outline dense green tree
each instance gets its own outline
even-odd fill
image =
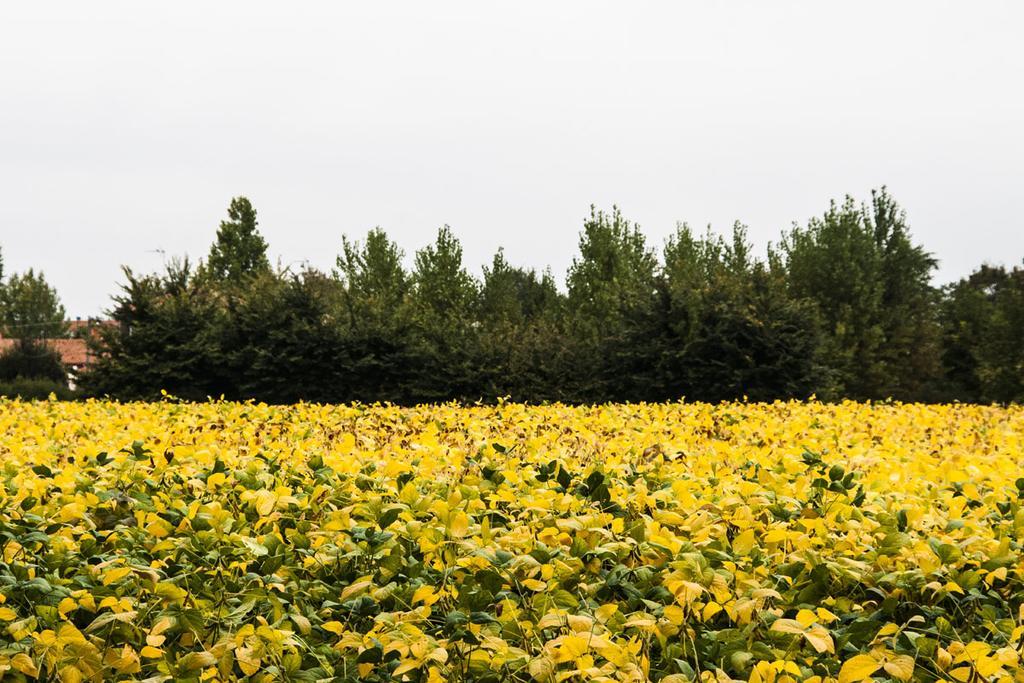
[[[232,198],[228,211],[228,220],[222,221],[206,261],[205,267],[210,276],[217,280],[238,284],[251,277],[270,272],[270,266],[267,256],[267,243],[259,232],[256,211],[246,197]]]
[[[695,235],[683,224],[666,243],[661,264],[639,229],[615,209],[609,214],[591,208],[562,294],[550,274],[512,266],[500,249],[478,282],[465,268],[460,241],[444,226],[433,242],[416,253],[412,272],[405,271],[402,250],[378,227],[357,243],[344,238],[333,277],[308,269],[296,274],[271,270],[251,205],[236,198],[207,262],[196,274],[186,261],[173,261],[163,274],[138,276],[126,269],[126,282],[114,303],[115,328],[104,328],[94,371],[83,379],[89,392],[125,398],[154,398],[162,388],[185,399],[221,396],[275,401],[389,401],[403,404],[454,399],[588,402],[691,399],[839,397],[1003,401],[1024,400],[1024,269],[984,268],[939,293],[929,285],[935,259],[912,241],[904,214],[884,189],[861,207],[849,199],[785,235],[780,249],[756,258],[742,224],[735,225],[731,236]],[[14,290],[53,293],[31,272],[8,282],[2,301]]]
[[[687,398],[714,401],[745,396],[753,400],[808,397],[821,385],[824,371],[819,362],[820,337],[817,333],[813,304],[789,297],[783,271],[753,257],[745,226],[735,224],[730,241],[709,234],[696,238],[687,226],[681,225],[665,245],[663,284],[668,336],[659,376],[666,385],[665,398]]]
[[[652,295],[658,263],[654,251],[648,247],[638,225],[630,223],[615,206],[609,215],[592,207],[590,217],[585,221],[579,242],[579,255],[574,258],[567,277],[569,303],[582,321],[596,329],[620,326],[632,309],[649,306]]]
[[[201,278],[196,278],[188,259],[168,263],[164,273],[138,276],[127,267],[123,269],[126,281],[115,298],[112,318],[116,325],[104,328],[95,344],[97,361],[82,378],[83,390],[92,395],[106,395],[129,400],[158,398],[162,389],[179,398],[199,400],[231,393],[225,374],[226,368],[220,353],[220,321],[223,314],[215,291]]]
[[[955,399],[970,401],[1024,401],[1024,291],[1024,267],[1009,269],[984,265],[968,277],[946,288],[941,310],[944,334],[943,355],[946,382],[942,396],[948,400]]]
[[[232,398],[258,397],[264,401],[275,403],[291,403],[302,400],[323,402],[354,399],[346,391],[346,368],[351,364],[343,354],[341,326],[336,316],[337,282],[312,268],[296,274],[267,273],[250,278],[244,294],[229,297],[219,323],[218,352],[230,381],[225,389]]]
[[[62,385],[67,384],[67,370],[63,364],[59,353],[46,345],[44,341],[31,337],[23,337],[0,353],[0,382],[9,383],[18,379],[41,379]]]
[[[55,289],[48,284],[42,272],[37,273],[31,268],[25,272],[10,276],[6,282],[0,282],[0,327],[4,336],[21,338],[26,337],[58,337],[65,334],[67,327],[65,322],[66,312]]]
[[[935,313],[936,294],[929,284],[936,262],[922,247],[913,243],[902,211],[884,188],[872,194],[871,205],[859,206],[849,196],[843,204],[833,203],[823,217],[811,219],[806,227],[796,227],[785,235],[782,245],[792,296],[814,300],[824,326],[827,356],[837,382],[835,394],[859,398],[914,398],[937,377],[939,369],[939,328]]]
[[[515,400],[539,401],[571,398],[566,394],[565,377],[570,339],[565,335],[564,298],[559,292],[552,276],[547,272],[539,274],[534,270],[512,266],[506,261],[503,250],[498,250],[489,267],[484,267],[478,307],[479,323],[479,394],[489,398],[508,396]]]
[[[463,266],[461,244],[447,225],[438,230],[434,243],[416,251],[412,276],[413,287],[411,298],[414,327],[417,333],[415,360],[411,375],[412,394],[418,401],[437,401],[452,398],[473,399],[480,388],[477,371],[479,331],[473,323],[479,285]]]
[[[609,215],[592,207],[579,239],[579,254],[573,261],[567,276],[568,294],[567,302],[572,315],[576,349],[574,365],[567,380],[580,400],[641,400],[650,394],[652,384],[657,381],[657,351],[643,340],[659,334],[660,317],[657,310],[657,257],[637,225],[629,222],[615,206]]]
[[[336,260],[337,273],[344,287],[344,303],[348,326],[354,329],[387,326],[397,322],[407,307],[412,282],[402,263],[405,254],[379,227],[370,231],[362,243],[343,238],[343,251]]]
[[[499,249],[489,267],[485,266],[479,301],[479,314],[484,321],[502,322],[514,324],[550,314],[558,309],[561,298],[554,280],[549,271],[539,274],[533,269],[525,269],[510,265],[505,258],[503,250]]]
[[[369,232],[362,243],[343,239],[343,250],[337,261],[337,275],[343,287],[342,299],[343,345],[348,364],[341,394],[350,400],[378,400],[404,403],[413,400],[412,369],[417,361],[417,337],[413,325],[411,297],[412,279],[403,266],[404,253],[379,227]]]

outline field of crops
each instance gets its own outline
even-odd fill
[[[416,408],[205,404],[23,403],[0,401],[0,672],[5,680],[249,680],[726,681],[1024,681],[1020,659],[1024,630],[1024,409],[966,406],[778,404],[436,407]]]

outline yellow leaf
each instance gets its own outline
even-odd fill
[[[105,573],[102,582],[104,586],[110,585],[120,580],[133,572],[131,568],[122,566],[111,569]]]
[[[116,671],[123,674],[138,673],[141,669],[138,655],[131,646],[125,644],[120,651],[108,651],[104,659],[104,663],[112,668]]]
[[[159,658],[163,656],[163,651],[156,647],[150,645],[146,645],[141,649],[140,653],[143,658],[152,659]]]
[[[440,594],[436,592],[432,586],[428,585],[422,585],[414,593],[412,599],[412,604],[414,605],[421,602],[429,606],[440,600]]]
[[[274,510],[277,504],[277,497],[275,493],[264,489],[262,489],[256,492],[256,511],[261,516],[267,516]]]
[[[747,529],[736,536],[732,542],[732,549],[735,554],[741,556],[749,554],[755,545],[756,541],[755,535],[753,529]]]
[[[162,582],[155,584],[154,593],[169,603],[174,604],[179,604],[183,603],[188,594],[185,590],[173,584],[166,582]]]
[[[17,613],[13,610],[3,606],[0,610],[0,621],[12,621],[17,619]]]
[[[551,681],[555,667],[555,662],[550,658],[546,656],[540,656],[529,661],[528,666],[528,671],[534,680],[544,682]]]
[[[722,606],[717,603],[712,601],[707,603],[703,609],[701,616],[702,620],[706,622],[723,609]]]
[[[796,619],[802,626],[807,627],[817,622],[817,615],[812,611],[805,609],[799,609]]]
[[[639,613],[626,620],[622,627],[629,628],[651,629],[657,625],[656,619],[645,613]]]
[[[694,601],[704,592],[704,588],[700,584],[689,581],[673,581],[668,587],[670,591],[674,594],[678,602],[683,605],[688,605]]]
[[[685,610],[681,607],[677,605],[669,605],[664,608],[664,616],[668,621],[677,626],[681,625],[685,619]]]
[[[61,617],[65,617],[68,613],[77,609],[78,605],[74,598],[68,597],[64,597],[60,602],[58,606],[58,611]]]
[[[868,655],[861,654],[848,659],[842,666],[839,675],[839,683],[855,683],[870,679],[873,674],[880,668],[881,664],[879,661]]]
[[[252,675],[260,670],[261,659],[254,654],[253,648],[249,647],[239,647],[234,650],[235,658],[243,672],[247,675]]]
[[[618,605],[613,603],[605,604],[595,610],[594,616],[597,621],[602,624],[606,623],[618,610]]]
[[[792,619],[778,619],[771,625],[771,630],[785,633],[796,634],[803,634],[805,631],[804,626],[797,621]]]
[[[340,601],[345,601],[346,599],[364,591],[373,585],[372,579],[362,579],[351,584],[341,591]]]
[[[970,666],[962,666],[951,671],[950,674],[953,678],[964,683],[968,682],[972,677],[972,670]]]
[[[84,676],[81,670],[78,667],[71,665],[61,667],[59,672],[59,676],[61,683],[79,683],[84,680]]]
[[[33,660],[25,652],[21,652],[14,655],[9,662],[11,666],[20,672],[28,676],[34,677],[38,677],[39,672]]]
[[[826,629],[819,625],[814,625],[811,629],[804,633],[804,637],[811,646],[819,653],[827,652],[834,653],[834,642],[830,634]]]
[[[883,664],[883,669],[894,678],[901,681],[908,681],[912,677],[915,666],[915,661],[913,657],[906,655],[898,655]]]
[[[187,670],[193,671],[216,665],[217,661],[216,657],[211,652],[202,651],[200,652],[193,652],[185,655],[178,660],[178,665]]]
[[[562,637],[558,642],[558,647],[555,654],[555,662],[559,663],[573,661],[587,652],[589,648],[589,637],[571,634]]]
[[[335,621],[328,621],[321,625],[321,628],[331,633],[341,636],[344,632],[344,627],[341,622]]]
[[[839,617],[827,609],[820,607],[816,610],[818,620],[824,623],[831,623],[839,619]]]
[[[876,634],[875,638],[882,638],[891,635],[896,634],[899,630],[899,626],[893,623],[888,623],[881,628]]]
[[[300,614],[290,614],[290,618],[294,624],[298,627],[300,633],[307,636],[311,631],[311,624],[308,618]]]
[[[150,631],[151,635],[160,635],[173,625],[173,620],[169,617],[165,616],[160,618]]]
[[[452,516],[450,522],[449,529],[452,536],[458,538],[465,537],[468,533],[469,523],[469,518],[464,511],[457,511]]]
[[[396,677],[420,667],[422,663],[414,659],[403,661],[395,670],[391,672],[391,677]]]

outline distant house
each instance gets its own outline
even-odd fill
[[[96,356],[89,347],[89,340],[96,337],[102,327],[114,324],[110,321],[82,320],[67,321],[69,338],[48,338],[42,340],[47,346],[57,352],[68,371],[68,384],[71,389],[75,389],[75,379],[95,361]],[[18,342],[16,338],[6,338],[0,335],[0,354]]]
[[[93,355],[88,348],[87,341],[83,339],[56,338],[41,340],[50,348],[58,352],[62,361],[69,369],[77,371],[88,367]],[[0,337],[0,354],[17,343],[17,339]]]

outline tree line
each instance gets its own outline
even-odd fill
[[[590,209],[563,290],[549,273],[511,265],[500,250],[477,278],[465,266],[460,242],[446,225],[432,243],[415,252],[409,270],[402,249],[378,227],[356,242],[344,237],[333,272],[273,268],[250,201],[234,198],[205,260],[172,259],[161,273],[138,274],[127,268],[111,313],[114,322],[94,342],[99,361],[79,379],[85,394],[126,399],[156,399],[162,390],[186,400],[220,397],[278,402],[418,402],[496,400],[584,402],[804,398],[995,402],[1024,401],[1024,269],[982,265],[967,278],[940,288],[931,283],[937,262],[911,235],[905,214],[884,187],[861,204],[849,197],[803,225],[792,226],[764,255],[756,254],[741,223],[726,237],[680,225],[659,250],[621,212]]]
[[[0,348],[0,396],[23,396],[27,398],[43,398],[53,393],[62,398],[73,397],[67,386],[68,377],[59,354],[38,340],[64,336],[67,332],[65,312],[56,290],[48,284],[43,274],[32,269],[5,277],[3,257],[0,252],[0,339],[4,340]]]

